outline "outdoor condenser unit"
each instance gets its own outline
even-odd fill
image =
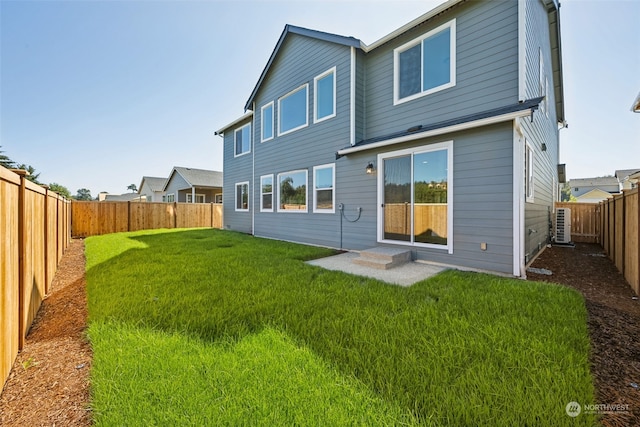
[[[556,208],[556,243],[571,243],[571,208]]]

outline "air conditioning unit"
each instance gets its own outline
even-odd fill
[[[571,208],[556,208],[556,242],[566,244],[571,242]]]

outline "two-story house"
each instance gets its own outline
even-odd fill
[[[246,114],[218,131],[224,142],[224,227],[263,237],[352,250],[383,246],[410,248],[414,259],[523,276],[526,264],[551,240],[553,205],[558,196],[559,127],[564,124],[562,75],[558,3],[554,0],[474,1],[450,0],[368,46],[357,39],[286,25],[245,106]]]

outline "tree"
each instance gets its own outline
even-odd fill
[[[56,183],[52,183],[50,184],[49,185],[49,189],[68,199],[71,199],[71,194],[69,190],[66,187]]]
[[[77,194],[75,197],[76,200],[84,201],[88,201],[92,200],[92,198],[90,190],[85,188],[82,188],[77,190]]]
[[[24,177],[28,180],[31,181],[36,184],[41,185],[42,183],[38,181],[40,174],[35,172],[35,168],[33,166],[24,164],[21,164],[16,166],[17,170],[18,169],[26,170],[29,173]]]
[[[567,182],[568,183],[564,183],[561,189],[561,202],[576,202],[577,200],[575,196],[571,193],[571,188],[569,183]]]
[[[134,184],[130,184],[127,188],[127,189],[132,191],[134,193],[138,191],[137,188],[138,187]]]
[[[0,165],[6,168],[10,169],[15,168],[15,164],[9,157],[4,154],[3,155],[4,151],[0,150]]]

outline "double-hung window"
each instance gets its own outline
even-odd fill
[[[336,67],[333,68],[314,78],[314,95],[315,99],[314,112],[314,123],[322,121],[336,116]]]
[[[260,208],[261,212],[273,212],[273,175],[266,175],[260,177],[261,189],[261,204]]]
[[[251,142],[251,123],[249,123],[235,130],[234,134],[235,156],[239,156],[250,152]]]
[[[455,86],[456,52],[456,20],[454,19],[415,39],[399,47],[394,50],[394,104],[398,104],[451,87]]]
[[[249,182],[235,183],[235,211],[249,211]]]
[[[304,84],[285,95],[278,100],[278,135],[283,135],[308,126],[308,84]]]
[[[272,139],[274,136],[274,103],[270,102],[261,108],[261,142],[265,142]]]
[[[335,169],[334,164],[326,164],[328,165],[315,166],[313,169],[314,184],[313,182],[313,211],[319,213],[335,213],[335,193],[334,189],[335,183]]]
[[[278,174],[278,212],[307,212],[307,170],[297,170]]]

